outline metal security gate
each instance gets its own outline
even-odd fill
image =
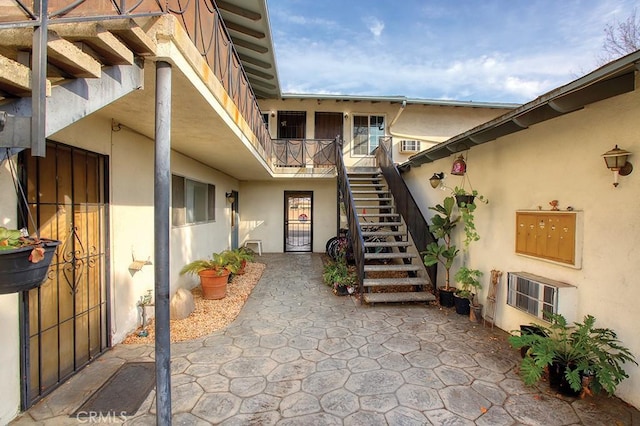
[[[285,191],[285,252],[312,252],[313,207],[313,192],[309,191]]]
[[[107,157],[87,151],[59,144],[47,143],[46,158],[32,157],[29,153],[21,155],[22,178],[27,194],[28,207],[42,237],[60,240],[45,283],[39,288],[22,293],[21,314],[24,319],[21,324],[22,407],[26,409],[58,386],[110,346],[108,313],[107,202]],[[34,232],[33,223],[28,223],[30,233]]]

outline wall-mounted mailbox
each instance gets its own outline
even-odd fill
[[[581,239],[581,212],[531,211],[516,211],[516,253],[558,263],[577,268],[581,267],[580,245]]]

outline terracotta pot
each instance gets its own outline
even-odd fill
[[[219,276],[219,271],[209,270],[199,272],[203,296],[204,299],[213,300],[222,299],[226,296],[227,282],[230,274],[228,270],[224,270]]]
[[[482,317],[482,309],[483,305],[481,304],[476,304],[478,305],[471,304],[470,307],[470,315],[469,317],[471,322],[481,323],[483,318]]]
[[[241,265],[239,269],[236,273],[236,275],[241,275],[245,274],[246,271],[245,270],[247,262],[246,260],[242,260]]]

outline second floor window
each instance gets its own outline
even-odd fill
[[[353,120],[353,155],[360,156],[371,155],[375,149],[379,145],[379,141],[381,137],[385,136],[384,116],[366,115],[354,115]]]
[[[306,112],[302,111],[278,111],[278,139],[304,139],[306,136]]]

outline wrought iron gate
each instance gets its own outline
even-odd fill
[[[285,252],[312,252],[313,211],[313,192],[309,191],[285,191]]]
[[[110,346],[108,305],[107,212],[107,157],[61,144],[47,143],[46,158],[36,158],[27,153],[21,155],[22,177],[27,192],[28,208],[42,237],[61,240],[48,273],[47,281],[39,288],[22,293],[21,345],[22,371],[22,404],[25,409],[50,392]],[[33,224],[29,223],[29,231],[34,233]]]

